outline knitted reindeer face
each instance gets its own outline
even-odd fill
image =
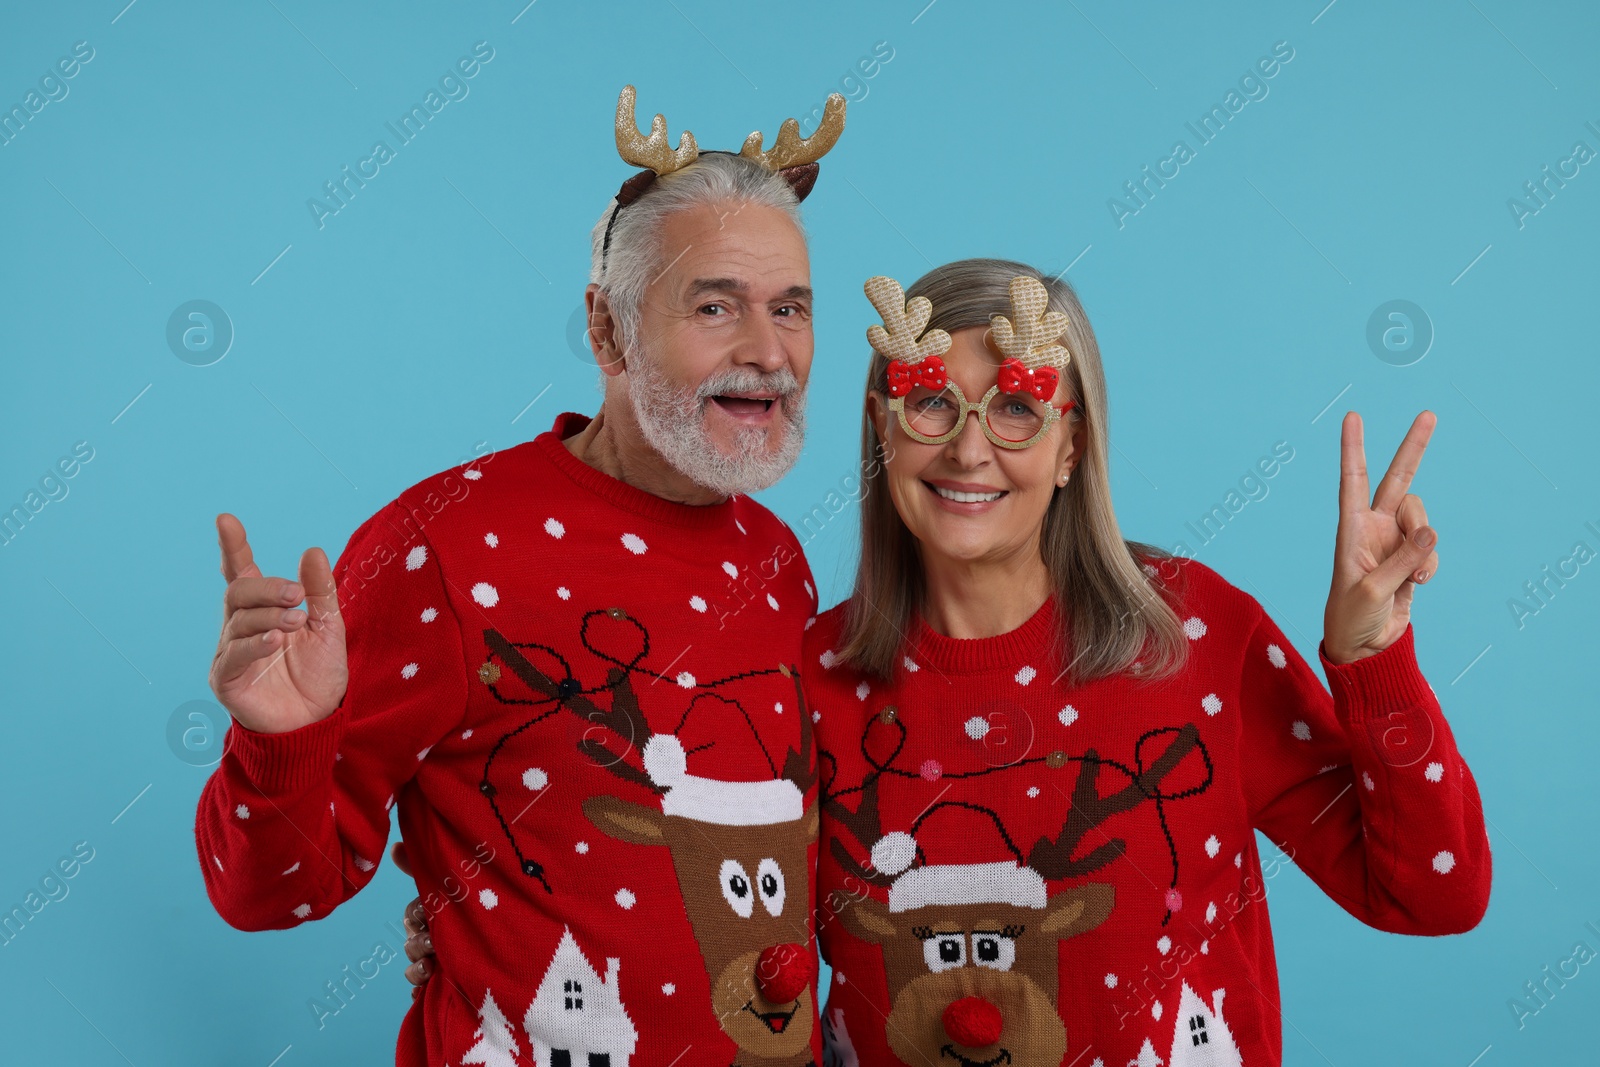
[[[583,813],[601,832],[624,843],[668,850],[710,984],[712,1005],[721,1028],[739,1047],[738,1065],[811,1065],[810,1042],[813,1028],[815,957],[811,941],[809,844],[818,836],[818,808],[803,801],[815,780],[810,717],[799,678],[783,665],[775,670],[794,682],[800,750],[790,749],[773,778],[755,781],[728,781],[690,774],[686,747],[676,734],[652,732],[631,681],[642,655],[609,671],[610,708],[595,702],[570,677],[559,680],[548,675],[525,653],[542,646],[513,644],[493,629],[484,631],[492,657],[479,673],[498,698],[521,703],[499,692],[504,669],[530,690],[559,704],[584,724],[578,750],[617,778],[656,796],[646,804],[612,795],[591,795],[582,802]],[[617,608],[587,613],[582,636],[587,646],[590,625],[623,626],[645,636],[642,625]],[[713,693],[707,695],[707,707],[733,715],[732,701]],[[523,859],[524,872],[544,880],[540,865]]]
[[[883,832],[879,814],[880,778],[904,774],[892,765],[905,737],[902,719],[887,709],[867,722],[889,724],[901,738],[861,784],[842,789],[825,781],[822,803],[832,821],[869,850],[870,861],[857,860],[842,835],[830,834],[828,846],[849,879],[887,888],[887,901],[836,890],[829,906],[854,937],[881,946],[891,1006],[884,1029],[889,1046],[904,1064],[950,1064],[956,1067],[1057,1067],[1065,1053],[1068,1034],[1058,1011],[1060,944],[1103,924],[1117,903],[1112,884],[1078,880],[1107,866],[1123,855],[1125,840],[1107,835],[1101,824],[1163,793],[1162,782],[1196,752],[1209,771],[1210,764],[1194,725],[1154,730],[1147,739],[1166,748],[1148,762],[1136,753],[1136,770],[1101,758],[1092,750],[1079,757],[1056,751],[1037,760],[1056,771],[1078,763],[1069,805],[1059,835],[1042,837],[1024,852],[1012,839],[997,812],[967,800],[940,800],[928,805],[906,831]],[[917,828],[944,808],[987,816],[1010,858],[995,862],[927,863],[925,849],[936,854],[954,838]],[[1119,789],[1102,796],[1096,783],[1105,765],[1114,766],[1130,780]],[[849,793],[861,796],[853,811],[840,799]],[[1070,884],[1050,894],[1046,883],[1064,881]]]

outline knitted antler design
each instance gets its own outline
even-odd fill
[[[932,315],[932,304],[926,297],[917,297],[907,302],[899,282],[885,276],[874,276],[864,284],[864,292],[883,320],[883,325],[870,325],[866,333],[871,346],[890,360],[887,371],[888,390],[891,397],[904,397],[915,384],[942,390],[949,381],[941,357],[951,347],[951,338],[946,331],[938,329],[923,331]]]
[[[1009,292],[1013,313],[1011,317],[995,313],[990,319],[995,342],[1004,355],[1018,360],[1028,369],[1044,366],[1063,368],[1070,362],[1070,352],[1056,342],[1066,330],[1071,319],[1063,312],[1047,311],[1049,300],[1048,292],[1040,281],[1030,276],[1019,276],[1010,281]]]
[[[615,126],[616,146],[624,162],[648,168],[659,176],[681,169],[697,159],[699,151],[692,133],[686,130],[680,136],[678,149],[674,150],[669,146],[665,117],[658,113],[653,118],[650,136],[646,137],[639,133],[635,113],[636,90],[632,84],[625,86],[619,96]]]
[[[784,120],[772,148],[762,151],[763,135],[760,131],[753,132],[747,137],[739,154],[773,171],[815,162],[834,146],[844,128],[846,104],[845,98],[840,93],[831,93],[825,104],[823,117],[817,128],[809,138],[799,138],[799,123],[793,116]]]

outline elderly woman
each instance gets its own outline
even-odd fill
[[[1279,1063],[1282,1028],[1257,828],[1342,907],[1370,927],[1406,934],[1447,934],[1471,929],[1485,912],[1492,868],[1477,788],[1414,656],[1410,611],[1414,588],[1436,572],[1435,535],[1409,486],[1433,424],[1420,415],[1372,497],[1369,493],[1358,416],[1346,415],[1333,578],[1319,653],[1331,695],[1259,603],[1203,564],[1122,538],[1110,499],[1106,386],[1093,331],[1071,287],[1019,262],[978,258],[935,268],[904,293],[887,277],[866,283],[884,324],[874,328],[863,415],[862,551],[853,593],[808,629],[803,672],[816,723],[822,811],[817,934],[834,976],[823,1016],[830,1064],[989,1065]]]

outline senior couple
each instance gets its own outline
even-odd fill
[[[816,134],[726,154],[637,132],[629,87],[618,110],[618,150],[643,169],[610,202],[595,228],[586,307],[605,394],[593,417],[564,412],[537,438],[419,481],[356,529],[335,567],[316,547],[301,556],[297,580],[262,574],[237,517],[218,516],[226,613],[210,683],[233,719],[225,756],[201,795],[195,835],[210,900],[231,926],[275,930],[324,916],[370,881],[397,808],[404,844],[394,857],[418,882],[408,976],[422,986],[400,1028],[397,1064],[680,1065],[1279,1063],[1282,1025],[1257,828],[1357,920],[1396,933],[1468,931],[1486,910],[1491,864],[1476,786],[1413,654],[1411,597],[1436,571],[1435,537],[1409,484],[1433,425],[1420,415],[1373,494],[1367,483],[1359,417],[1344,418],[1335,560],[1319,655],[1331,693],[1256,601],[1204,565],[1122,537],[1111,505],[1106,380],[1087,316],[1067,283],[1010,259],[969,259],[937,267],[908,287],[872,277],[861,442],[861,548],[852,594],[826,612],[792,531],[747,494],[777,483],[799,456],[813,352],[813,287],[799,207],[844,119],[839,99]],[[817,949],[833,968],[830,988],[816,989]]]

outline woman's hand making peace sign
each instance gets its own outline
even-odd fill
[[[1342,425],[1339,513],[1331,587],[1324,618],[1324,646],[1329,660],[1342,664],[1377,654],[1398,639],[1410,622],[1414,585],[1428,581],[1437,572],[1436,531],[1429,526],[1421,499],[1408,490],[1437,420],[1431,411],[1418,414],[1373,496],[1369,492],[1361,416],[1354,412],[1347,413]]]

